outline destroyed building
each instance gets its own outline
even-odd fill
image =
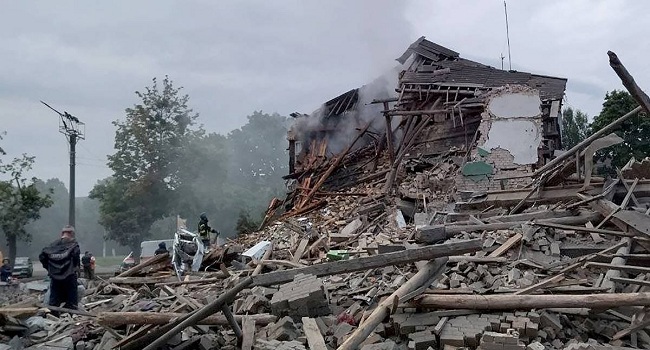
[[[426,161],[450,152],[458,154],[456,161],[463,168],[455,183],[458,190],[491,190],[509,188],[530,183],[530,176],[538,166],[544,165],[561,146],[560,130],[562,101],[567,79],[521,72],[502,70],[463,58],[456,52],[431,42],[422,37],[412,44],[397,61],[402,65],[369,84],[349,91],[327,102],[317,111],[297,121],[289,136],[290,169],[312,168],[316,158],[323,160],[341,151],[341,141],[349,142],[356,134],[353,130],[362,128],[369,122],[374,133],[368,133],[357,144],[366,144],[380,138],[378,154],[386,147],[391,163],[397,157],[416,158]],[[410,145],[401,148],[399,141],[405,136]],[[408,154],[400,154],[405,148],[409,148]],[[296,143],[300,150],[296,155]]]
[[[558,129],[565,79],[504,71],[463,59],[457,53],[421,38],[407,49],[393,78],[389,74],[331,100],[311,115],[295,115],[296,123],[289,135],[291,170],[287,197],[272,199],[259,231],[235,238],[222,247],[213,246],[203,258],[201,269],[178,278],[167,255],[160,255],[114,277],[89,285],[80,310],[57,318],[48,311],[68,311],[41,304],[34,294],[21,293],[0,308],[0,340],[35,349],[45,346],[61,348],[74,343],[77,349],[213,349],[278,350],[301,349],[426,350],[430,349],[541,350],[545,349],[590,350],[650,348],[650,267],[650,160],[630,161],[613,180],[592,176],[594,151],[623,141],[615,133],[616,126],[642,109],[650,114],[650,101],[633,110],[564,153],[551,157],[560,146]],[[638,101],[649,101],[613,53],[609,63]]]

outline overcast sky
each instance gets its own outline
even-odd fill
[[[13,157],[23,152],[36,156],[36,167],[31,175],[46,179],[56,177],[68,182],[68,156],[65,138],[57,132],[57,116],[39,103],[42,99],[58,109],[68,111],[86,122],[86,138],[78,146],[77,195],[85,195],[99,179],[111,174],[104,157],[112,152],[114,131],[110,121],[124,117],[124,109],[137,102],[134,92],[150,84],[152,78],[168,75],[190,95],[190,102],[207,130],[225,134],[245,123],[247,115],[256,109],[286,115],[295,111],[310,112],[328,99],[371,80],[395,64],[394,60],[420,35],[458,52],[464,57],[500,67],[500,55],[507,55],[503,0],[410,1],[344,0],[314,1],[155,1],[3,1],[0,16],[0,129],[8,132],[1,144]],[[641,86],[650,91],[649,42],[645,37],[650,31],[650,1],[559,0],[555,1],[509,1],[508,8],[513,69],[569,78],[566,105],[586,111],[591,116],[599,112],[605,92],[623,87],[608,65],[606,50],[614,50]]]

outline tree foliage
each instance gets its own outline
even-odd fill
[[[580,110],[574,110],[569,107],[563,111],[562,118],[562,144],[564,149],[570,149],[590,135],[590,126],[588,120],[588,116]]]
[[[255,221],[250,218],[250,213],[246,211],[242,210],[239,215],[236,225],[235,230],[238,235],[242,235],[249,234],[256,231],[261,223]]]
[[[13,264],[17,251],[17,243],[19,240],[29,242],[33,237],[25,228],[28,223],[39,218],[41,209],[51,206],[52,201],[48,193],[43,194],[36,186],[37,178],[27,179],[24,174],[31,170],[35,158],[23,154],[22,157],[13,159],[10,163],[6,163],[0,164],[0,173],[4,174],[9,180],[0,181],[0,229],[3,233],[7,241],[9,258],[10,257]]]
[[[108,157],[108,166],[115,172],[111,178],[97,185],[91,192],[91,197],[100,199],[100,222],[107,230],[108,237],[122,244],[131,246],[135,257],[139,258],[139,243],[150,234],[151,225],[156,221],[171,213],[174,207],[173,202],[175,191],[181,186],[179,161],[190,138],[201,133],[192,128],[198,115],[188,107],[189,96],[180,94],[181,88],[175,88],[169,78],[165,77],[160,86],[154,77],[152,87],[146,87],[144,92],[135,92],[141,102],[126,110],[125,120],[113,122],[117,129],[115,137],[115,146],[116,152]]]
[[[650,121],[643,111],[634,116],[622,123],[614,132],[625,140],[622,144],[606,148],[598,154],[602,158],[611,158],[615,166],[622,166],[628,162],[631,157],[638,159],[643,159],[650,154],[650,141],[646,135],[650,135]],[[615,90],[606,94],[602,110],[598,116],[596,116],[591,126],[593,132],[598,131],[638,106],[638,104],[628,92]]]

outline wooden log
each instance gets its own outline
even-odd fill
[[[310,350],[327,350],[324,339],[316,322],[314,318],[302,317],[303,328]]]
[[[455,309],[459,308],[477,310],[524,310],[542,308],[570,308],[579,305],[586,308],[601,309],[624,306],[650,306],[650,293],[609,293],[604,294],[566,295],[559,294],[551,295],[515,295],[509,294],[497,295],[432,295],[428,294],[420,297],[414,302],[417,306],[436,309]]]
[[[148,267],[165,261],[170,259],[169,253],[163,253],[165,254],[160,254],[146,260],[146,261],[142,262],[123,272],[115,277],[128,277],[136,275],[139,272]]]
[[[232,312],[230,308],[230,306],[225,303],[221,305],[221,310],[235,334],[235,336],[241,339],[243,335],[243,333]]]
[[[337,350],[352,350],[357,348],[391,312],[403,296],[420,287],[434,276],[442,273],[447,261],[447,258],[439,258],[429,262],[411,278],[377,306],[370,315],[345,341]]]
[[[172,286],[183,285],[198,284],[211,283],[223,281],[223,279],[229,277],[224,275],[221,277],[210,278],[182,281],[165,282],[157,283],[155,285],[156,287],[165,286]]]
[[[650,116],[650,98],[636,83],[633,77],[627,70],[615,53],[611,51],[608,51],[609,61],[610,65],[619,77],[624,85],[628,91],[645,111],[648,116]]]
[[[343,260],[309,266],[301,268],[273,272],[253,277],[253,286],[262,286],[286,283],[292,281],[297,274],[324,276],[378,268],[393,265],[410,263],[418,261],[435,259],[435,258],[474,252],[482,249],[482,239],[468,240],[427,246],[395,252],[347,260]]]
[[[184,313],[148,312],[102,312],[97,315],[97,322],[102,325],[114,328],[126,325],[164,325],[173,320],[179,319],[188,315]],[[243,322],[243,318],[248,317],[256,324],[261,326],[265,326],[277,320],[277,316],[269,314],[256,314],[254,315],[233,315],[236,321],[241,324]],[[228,325],[229,323],[227,319],[224,315],[212,315],[196,323],[199,325]]]

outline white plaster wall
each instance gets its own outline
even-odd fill
[[[537,150],[541,142],[541,133],[537,125],[532,120],[520,119],[502,119],[492,121],[487,140],[482,148],[490,151],[499,148],[508,150],[514,158],[513,162],[516,164],[532,164],[537,162],[538,158]]]
[[[493,116],[497,118],[529,118],[541,115],[540,107],[541,103],[538,91],[521,91],[519,92],[507,93],[499,94],[491,99],[488,105],[488,109]]]

